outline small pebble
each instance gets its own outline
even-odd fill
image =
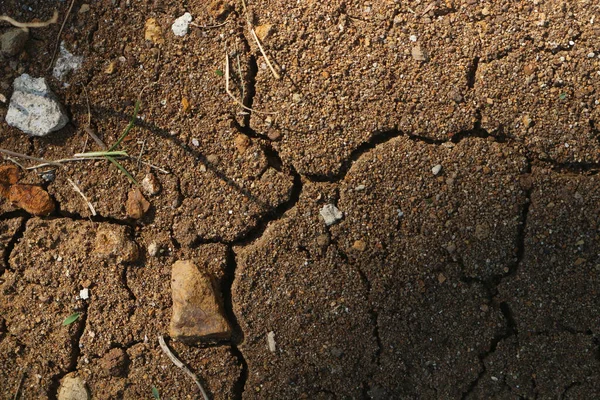
[[[436,165],[431,169],[433,170],[431,170],[434,175],[438,175],[440,172],[442,168],[443,167],[439,164],[437,165]]]
[[[275,335],[273,331],[270,331],[267,335],[267,341],[269,350],[273,353],[275,353],[276,349],[276,346]]]
[[[416,42],[417,40],[417,36],[415,35],[410,35],[409,39],[410,39],[411,42]]]
[[[87,12],[91,9],[90,8],[89,4],[82,4],[78,12],[78,13],[82,14]]]
[[[331,204],[327,204],[320,210],[320,214],[324,220],[327,226],[331,226],[339,221],[343,218],[343,214],[335,205]]]
[[[156,242],[152,242],[148,247],[147,249],[148,253],[151,257],[156,257],[160,252],[160,247]]]
[[[89,289],[87,288],[85,288],[81,290],[80,291],[79,297],[83,300],[87,300],[89,297]]]
[[[148,173],[144,178],[141,183],[142,188],[145,194],[150,195],[155,195],[159,193],[161,189],[160,183],[156,176],[152,173]]]
[[[200,144],[199,140],[194,138],[193,140],[192,138],[192,142],[191,140],[193,146],[198,147],[200,146]]]
[[[352,247],[356,250],[362,252],[366,250],[366,244],[365,242],[361,240],[356,240],[358,241],[355,241]]]

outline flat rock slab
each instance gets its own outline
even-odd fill
[[[239,249],[237,260],[238,264],[232,294],[234,309],[245,337],[240,349],[248,364],[249,372],[243,396],[250,398],[317,398],[332,392],[348,397],[360,397],[363,390],[363,383],[376,367],[375,362],[377,346],[367,299],[367,289],[357,268],[346,263],[334,245],[329,245],[329,236],[319,211],[334,194],[330,185],[310,185],[304,188],[302,196],[297,205],[283,218],[270,226],[259,240],[252,245]],[[276,342],[275,352],[269,346],[269,336]]]
[[[600,331],[600,285],[598,245],[600,182],[598,175],[588,176],[564,175],[542,169],[535,169],[533,176],[533,189],[525,233],[524,253],[515,275],[505,279],[499,287],[500,296],[511,308],[519,332],[534,333],[561,331],[576,332],[592,332],[597,335]]]
[[[156,388],[161,398],[185,398],[189,396],[198,397],[200,393],[193,380],[169,360],[159,347],[157,341],[153,340],[150,344],[141,342],[128,347],[124,356],[126,360],[126,368],[120,375],[110,375],[103,363],[106,355],[101,359],[92,359],[87,363],[80,366],[81,374],[85,379],[93,398],[150,398],[152,394],[152,387]],[[229,346],[203,348],[195,347],[190,347],[178,342],[170,342],[168,347],[195,373],[201,377],[204,388],[216,399],[231,399],[234,395],[235,385],[241,375],[242,367],[237,357]]]
[[[257,132],[281,140],[275,144],[285,162],[293,164],[300,173],[322,176],[335,175],[346,158],[358,147],[378,133],[396,130],[432,139],[445,140],[461,131],[473,129],[476,120],[493,134],[515,136],[542,157],[561,162],[597,162],[600,149],[597,139],[599,81],[597,77],[600,60],[597,47],[598,28],[594,21],[599,5],[593,1],[572,2],[542,1],[535,4],[504,1],[487,3],[454,1],[426,4],[419,1],[366,5],[361,1],[296,4],[286,15],[276,11],[289,4],[277,0],[265,2],[252,9],[257,27],[269,24],[271,33],[262,40],[267,54],[280,67],[283,79],[275,79],[258,51],[255,108],[265,112],[278,111],[277,117],[253,113],[250,126]]]
[[[600,394],[598,383],[600,379],[600,362],[597,356],[597,341],[590,335],[562,331],[564,332],[548,332],[537,335],[520,335],[519,338],[512,336],[499,343],[495,351],[485,359],[486,370],[467,399],[482,399],[546,398],[553,398],[557,396],[567,399],[578,399],[597,398]]]
[[[473,138],[462,140],[458,144],[430,145],[403,137],[397,137],[365,154],[354,164],[341,184],[338,206],[345,214],[344,220],[332,229],[341,248],[353,258],[367,263],[370,257],[382,258],[392,255],[411,262],[404,273],[411,274],[431,261],[440,266],[448,262],[455,262],[461,265],[463,277],[483,280],[505,274],[517,260],[518,238],[526,202],[526,191],[520,181],[527,171],[527,163],[518,146]],[[382,271],[365,269],[369,280],[378,281]],[[436,175],[431,169],[436,166],[442,167]]]
[[[275,0],[261,3],[259,8],[249,5],[258,26],[269,24],[272,32],[261,42],[267,54],[281,68],[283,77],[280,81],[273,77],[264,60],[257,51],[258,70],[253,108],[266,112],[278,112],[277,117],[253,113],[250,126],[258,133],[282,139],[274,144],[284,161],[294,165],[300,173],[323,176],[337,174],[343,162],[355,149],[378,133],[396,129],[436,139],[447,139],[450,135],[473,127],[476,111],[469,88],[468,76],[477,52],[477,44],[472,42],[476,34],[460,10],[455,12],[442,7],[430,10],[432,15],[421,15],[426,6],[417,0],[395,4],[387,2],[377,2],[370,5],[355,1],[311,2],[290,6],[288,2]],[[413,56],[418,45],[420,57]],[[283,8],[289,9],[287,13],[278,12]]]

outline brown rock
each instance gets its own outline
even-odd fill
[[[138,247],[135,242],[128,237],[126,233],[126,227],[122,226],[108,226],[102,225],[96,233],[95,246],[94,252],[102,258],[116,258],[118,262],[133,262],[137,260],[139,254]]]
[[[144,214],[149,210],[150,204],[144,197],[139,189],[135,188],[129,192],[128,197],[126,204],[126,210],[127,216],[136,219],[142,218]]]
[[[242,134],[238,134],[234,139],[235,145],[239,153],[244,153],[250,145],[251,143],[250,138],[247,136]]]
[[[149,18],[145,24],[145,31],[144,36],[145,40],[149,40],[156,44],[163,44],[165,41],[162,35],[163,34],[162,30],[160,26],[155,18]]]
[[[123,349],[117,348],[113,348],[101,358],[100,363],[101,368],[108,374],[116,377],[124,375],[127,362],[127,355]]]
[[[361,251],[361,252],[366,250],[366,244],[365,242],[361,240],[356,240],[358,241],[355,241],[352,247],[356,250]]]
[[[255,32],[258,38],[262,41],[264,40],[271,34],[272,30],[272,25],[270,24],[263,24],[255,27]]]
[[[172,267],[172,279],[171,283],[173,303],[173,312],[170,327],[170,336],[178,340],[190,343],[201,340],[228,339],[231,334],[230,327],[224,315],[219,295],[211,278],[197,269],[193,262],[179,260]]]
[[[116,63],[113,59],[104,70],[104,73],[109,75],[114,73],[116,70]]]
[[[8,198],[11,203],[17,207],[21,208],[30,213],[37,216],[45,216],[51,213],[55,208],[54,202],[48,193],[42,188],[38,186],[21,184],[14,184],[8,190]]]
[[[0,184],[8,185],[12,185],[17,183],[21,177],[21,172],[17,166],[13,165],[4,165],[0,167]]]

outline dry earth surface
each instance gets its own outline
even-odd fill
[[[139,218],[133,218],[127,199],[134,186],[118,168],[104,160],[85,161],[24,171],[20,182],[45,188],[57,206],[49,216],[36,217],[2,198],[0,206],[0,399],[56,399],[65,376],[82,379],[92,399],[151,398],[154,387],[163,399],[199,398],[199,391],[191,378],[172,364],[159,346],[158,335],[168,335],[172,311],[171,268],[177,260],[191,260],[214,284],[233,333],[226,340],[186,343],[167,337],[168,346],[200,379],[211,398],[531,399],[535,398],[600,399],[600,6],[597,0],[282,1],[232,1],[76,0],[68,15],[70,1],[0,0],[0,12],[21,21],[46,20],[58,9],[59,23],[30,30],[28,43],[15,55],[0,54],[0,132],[0,148],[47,160],[65,159],[80,151],[100,150],[85,131],[90,127],[108,144],[114,143],[130,119],[138,96],[143,100],[135,126],[120,147],[137,158],[121,161],[135,179],[155,182],[143,192],[151,207]],[[68,112],[70,124],[46,137],[31,137],[4,122],[14,79],[23,73],[45,78]],[[84,58],[81,66],[58,81],[48,68],[63,18],[68,16],[61,38],[69,52]],[[172,33],[171,23],[188,11],[196,23],[183,38]],[[243,108],[225,92],[225,54],[230,58],[230,93],[249,109]],[[96,216],[69,182],[74,182],[96,210]],[[63,327],[63,320],[77,311],[81,318]],[[254,41],[250,27],[256,31],[268,60]],[[338,213],[330,222],[321,214],[326,208]],[[159,27],[147,38],[149,18]],[[13,158],[27,168],[36,161]],[[0,35],[11,28],[2,21]]]

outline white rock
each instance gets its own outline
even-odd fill
[[[148,253],[151,257],[155,257],[158,255],[159,255],[160,250],[161,250],[159,245],[155,242],[153,242],[149,244],[147,249]]]
[[[23,74],[15,79],[13,85],[14,89],[5,119],[8,125],[15,127],[30,135],[37,136],[45,136],[51,132],[56,131],[64,127],[69,121],[63,107],[59,102],[55,94],[51,91],[44,78],[33,78],[27,74]]]
[[[327,227],[334,224],[343,218],[343,214],[335,205],[331,204],[327,204],[320,210],[320,214],[323,218]]]
[[[89,289],[87,288],[83,288],[85,289],[80,290],[80,298],[83,300],[87,300],[89,297]]]
[[[77,70],[81,65],[83,61],[83,56],[75,56],[66,49],[63,41],[60,46],[60,52],[55,64],[53,71],[53,76],[57,79],[62,81],[68,72]]]
[[[193,19],[190,13],[187,12],[175,20],[171,28],[173,32],[176,36],[185,36],[188,32],[189,25]]]
[[[275,333],[272,331],[270,331],[267,335],[267,341],[269,350],[273,353],[275,353],[276,349]]]
[[[439,174],[442,168],[443,167],[439,164],[437,165],[435,165],[432,169],[432,173],[435,175]]]

